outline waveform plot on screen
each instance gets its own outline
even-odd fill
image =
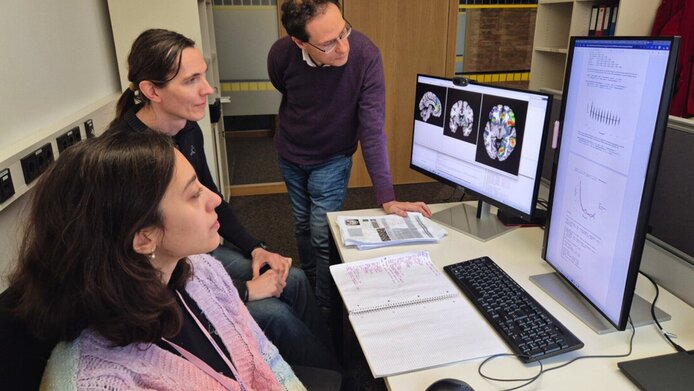
[[[599,107],[592,102],[587,106],[587,112],[590,118],[599,123],[603,125],[612,126],[619,126],[621,122],[621,117],[616,113],[610,110],[603,108]]]

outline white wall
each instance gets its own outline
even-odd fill
[[[213,12],[218,58],[220,70],[220,78],[222,82],[257,82],[269,81],[267,70],[267,55],[271,46],[278,38],[278,23],[276,6],[213,6]],[[224,116],[247,115],[264,115],[277,113],[281,100],[281,95],[273,88],[260,90],[236,91],[222,90],[222,95],[229,98],[230,103],[223,106]]]
[[[41,1],[37,0],[4,0],[0,6],[0,116],[0,151],[11,149],[46,129],[94,103],[120,91],[117,66],[107,6],[104,1],[84,0]],[[18,242],[18,228],[21,224],[17,217],[28,197],[24,196],[0,211],[0,291],[6,287],[5,274],[13,262]]]
[[[116,91],[118,87],[113,43],[106,4],[102,1],[84,0],[43,1],[37,0],[4,0],[0,6],[0,97],[0,116],[2,123],[0,130],[0,148],[13,144],[35,131],[55,122]]]
[[[214,6],[213,11],[218,58],[220,65],[220,80],[269,80],[267,69],[267,55],[271,46],[278,38],[277,28],[278,24],[276,7],[272,6],[262,7],[258,6],[240,7],[234,7]]]

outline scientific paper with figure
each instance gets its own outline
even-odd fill
[[[433,263],[427,251],[403,253],[331,266],[330,270],[347,309],[351,323],[374,377],[388,376],[506,352],[507,348],[479,314],[452,283]]]
[[[340,235],[345,246],[356,246],[359,250],[404,244],[439,242],[448,232],[441,226],[419,213],[409,212],[407,217],[395,215],[367,216],[339,216],[336,221],[340,231]]]
[[[624,50],[618,42],[611,47],[606,41],[597,46],[590,43],[577,45],[573,53],[572,70],[568,88],[559,160],[554,190],[551,227],[548,234],[547,257],[558,271],[566,276],[606,314],[612,315],[621,310],[618,301],[610,301],[610,297],[621,297],[614,289],[624,289],[627,273],[613,272],[628,267],[631,254],[634,231],[620,227],[633,227],[638,218],[649,160],[662,88],[662,80],[670,52],[664,46],[642,47],[637,50]]]

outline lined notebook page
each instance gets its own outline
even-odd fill
[[[431,259],[427,250],[418,252],[409,252],[331,266],[330,270],[339,289],[346,307],[349,312],[353,313],[400,305],[408,304],[452,296],[460,296],[459,292],[442,272],[438,270]]]
[[[506,347],[480,315],[431,261],[428,252],[411,252],[357,262],[331,266],[331,271],[348,310],[351,323],[374,377],[382,377],[486,356],[507,351]]]

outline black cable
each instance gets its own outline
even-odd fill
[[[460,186],[461,192],[462,193],[458,201],[460,202],[464,201],[464,199],[466,195],[465,188],[461,187]]]
[[[461,190],[461,195],[458,197],[454,197],[458,191],[458,189],[454,189],[454,191],[449,198],[450,199],[446,202],[463,202],[466,194],[465,193],[464,189]]]
[[[535,376],[528,378],[508,379],[496,378],[486,375],[482,373],[482,369],[483,365],[495,358],[507,356],[520,357],[525,357],[522,355],[511,353],[502,353],[500,354],[496,354],[486,358],[478,367],[478,372],[480,376],[488,380],[505,382],[520,381],[526,381],[526,383],[520,385],[506,390],[504,391],[509,391],[517,389],[528,385],[538,379],[542,375],[543,371],[543,365],[541,361],[536,361],[540,366],[540,370]]]
[[[538,198],[536,204],[542,207],[543,208],[545,213],[549,213],[548,212],[549,209],[547,200],[540,198]],[[544,224],[540,224],[539,227],[541,229],[544,231],[545,230],[546,222]]]
[[[597,355],[579,356],[565,363],[548,369],[544,369],[541,361],[537,361],[540,366],[540,371],[533,377],[521,379],[509,379],[493,378],[482,373],[482,366],[492,359],[503,356],[514,356],[518,357],[522,355],[504,353],[491,356],[487,358],[479,365],[478,370],[480,376],[488,380],[508,382],[517,381],[526,381],[526,383],[520,385],[512,388],[506,389],[503,391],[508,391],[515,390],[528,385],[532,383],[540,377],[544,373],[564,367],[572,363],[581,359],[596,358],[620,358],[629,356],[632,352],[635,333],[635,327],[630,317],[629,319],[629,323],[632,329],[632,333],[629,342],[629,350],[627,353],[619,355]]]
[[[638,271],[652,283],[655,288],[656,293],[655,297],[652,302],[650,308],[652,317],[655,323],[659,329],[661,333],[678,352],[686,352],[686,350],[672,340],[668,334],[668,332],[664,331],[662,327],[656,317],[655,312],[656,303],[658,299],[659,295],[659,288],[655,281],[647,274],[642,271]]]
[[[494,381],[507,382],[525,381],[526,383],[504,390],[505,391],[515,390],[526,386],[537,380],[542,374],[565,367],[572,363],[581,359],[596,358],[621,358],[631,355],[633,348],[633,342],[635,335],[635,327],[630,316],[629,323],[632,329],[632,333],[629,342],[629,352],[619,355],[590,355],[577,357],[565,363],[550,368],[544,369],[542,362],[538,360],[537,362],[540,366],[539,372],[535,375],[529,378],[507,379],[497,378],[485,375],[482,371],[482,367],[488,362],[496,358],[506,356],[523,357],[522,355],[507,353],[498,354],[487,357],[478,367],[478,372],[480,376],[488,380]],[[646,273],[638,271],[643,275],[652,283],[656,290],[656,294],[651,304],[651,314],[655,323],[659,329],[661,333],[678,352],[686,352],[686,350],[672,340],[666,331],[664,331],[655,314],[655,308],[659,295],[659,288],[653,279]]]

